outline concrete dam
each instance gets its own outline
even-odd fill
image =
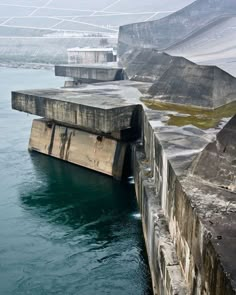
[[[12,92],[12,108],[42,117],[33,121],[29,145],[29,149],[109,175],[120,180],[131,173],[134,177],[136,195],[140,210],[154,293],[159,295],[170,294],[217,295],[236,294],[236,262],[235,258],[236,222],[236,78],[216,66],[201,66],[182,57],[172,56],[155,48],[130,48],[125,51],[122,29],[120,33],[122,53],[118,65],[66,65],[56,66],[55,75],[71,78],[62,89],[22,90]]]

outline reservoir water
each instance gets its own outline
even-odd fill
[[[151,295],[151,283],[141,225],[132,184],[118,182],[109,177],[35,153],[29,153],[27,148],[31,124],[33,116],[11,110],[10,91],[19,89],[53,87],[62,85],[62,80],[54,77],[53,72],[42,70],[10,69],[0,68],[0,295],[52,295],[95,295],[109,294],[126,295]]]

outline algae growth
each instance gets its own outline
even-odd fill
[[[236,112],[236,101],[213,110],[214,109],[209,109],[197,107],[182,105],[166,103],[161,102],[147,99],[143,99],[144,104],[149,108],[155,110],[166,112],[169,118],[167,122],[168,125],[181,126],[190,125],[190,124],[202,129],[215,128],[223,119],[232,117]]]

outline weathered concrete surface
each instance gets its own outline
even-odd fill
[[[122,81],[125,83],[109,83],[111,84],[102,83],[99,85],[86,85],[75,90],[65,90],[57,89],[16,91],[12,93],[12,108],[21,111],[33,114],[63,123],[73,125],[73,126],[99,133],[110,133],[134,127],[136,129],[136,118],[140,105],[139,99],[142,95],[138,88],[146,87],[144,83],[126,81]],[[133,85],[136,87],[131,87]]]
[[[29,144],[29,149],[48,155],[97,171],[114,177],[118,179],[121,179],[123,172],[123,168],[127,144],[111,139],[76,129],[56,124],[54,122],[43,119],[39,119],[33,121]]]
[[[236,116],[230,120],[230,121],[224,128],[217,136],[216,141],[209,144],[199,156],[196,161],[193,167],[193,174],[201,178],[205,181],[209,181],[210,183],[222,188],[230,190],[236,192]],[[212,164],[210,167],[205,165],[207,162]]]
[[[222,129],[222,124],[210,129],[202,130],[193,126],[167,126],[167,112],[145,109],[143,115],[143,140],[141,145],[133,148],[135,155],[134,159],[135,185],[138,202],[142,213],[144,232],[146,232],[146,243],[149,256],[149,261],[153,279],[155,294],[209,294],[213,295],[226,294],[236,294],[236,289],[235,239],[236,211],[235,192],[219,187],[218,182],[212,183],[211,179],[205,179],[206,171],[215,169],[215,163],[211,164],[216,158],[205,161],[205,172],[202,179],[199,175],[192,175],[193,168],[199,161],[195,159],[206,151],[214,144],[216,134]],[[228,139],[236,132],[235,118],[218,134],[217,147],[224,145],[227,137],[229,150],[225,161],[233,161],[235,151],[234,139]],[[166,284],[165,276],[169,270],[167,262],[169,258],[170,264],[176,267],[172,274],[170,286]],[[157,250],[158,244],[166,235],[171,237],[168,243],[167,239],[163,246],[165,259]],[[161,233],[157,240],[155,240],[155,230],[160,231],[158,224],[166,224],[166,234]],[[229,181],[227,173],[221,175],[223,183]],[[225,168],[221,164],[223,160],[215,161],[219,164],[216,169]],[[217,153],[223,158],[223,153]],[[166,247],[170,247],[168,252]],[[177,280],[182,276],[182,280]]]
[[[176,103],[186,105],[193,105],[201,107],[214,109],[221,106],[232,102],[236,100],[236,78],[225,72],[219,68],[214,66],[204,66],[198,65],[182,57],[171,56],[165,53],[159,52],[155,49],[137,49],[123,55],[120,60],[120,64],[124,69],[128,77],[132,80],[152,83],[151,87],[149,88],[148,93],[151,99],[172,103]]]
[[[215,65],[230,73],[231,75],[236,76],[235,58],[236,54],[235,39],[236,41],[236,14],[228,15],[219,19],[212,24],[197,32],[171,48],[166,51],[172,55],[180,55],[186,58],[190,59],[195,62],[207,65]],[[236,12],[232,10],[232,14]]]
[[[119,40],[118,55],[120,56],[129,50],[137,47],[152,48],[156,48],[160,50],[165,50],[189,37],[190,36],[210,25],[215,21],[226,15],[232,15],[236,10],[236,4],[235,0],[198,0],[179,11],[159,20],[133,24],[122,26],[119,32]]]
[[[127,75],[130,80],[145,82],[150,82],[152,83],[159,79],[168,69],[178,67],[182,67],[193,65],[194,63],[182,57],[175,57],[165,53],[160,52],[156,49],[140,48],[141,49],[136,49],[128,52],[121,56],[119,61],[119,65],[124,69]]]
[[[194,64],[192,65],[185,65],[177,67],[176,66],[172,66],[153,84],[149,90],[150,95],[156,99],[172,103],[176,103],[186,105],[192,105],[214,109],[226,104],[230,103],[236,100],[236,78],[235,78],[217,67],[211,66],[202,66]]]
[[[74,78],[76,81],[86,83],[93,83],[104,82],[109,81],[124,80],[125,76],[122,68],[116,67],[118,66],[99,65],[93,64],[95,65],[82,65],[78,64],[74,65],[69,64],[67,65],[56,65],[55,68],[55,75],[57,76],[68,77]]]
[[[142,223],[151,274],[153,286],[153,293],[159,295],[171,294],[172,295],[179,295],[190,294],[182,272],[173,241],[168,230],[168,224],[163,211],[160,205],[160,201],[156,195],[156,185],[157,185],[151,175],[151,170],[142,148],[137,145],[133,145],[134,161],[134,168],[135,189],[138,202],[142,218]]]
[[[104,63],[116,61],[116,55],[113,49],[114,48],[104,48],[106,47],[100,48],[85,48],[78,47],[74,48],[71,48],[67,49],[68,57],[68,62],[74,64],[79,64],[77,63],[83,64]]]

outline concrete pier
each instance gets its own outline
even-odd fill
[[[75,164],[112,176],[117,179],[122,179],[123,168],[127,143],[117,141],[103,136],[89,133],[78,129],[66,127],[66,126],[55,124],[55,122],[43,119],[39,119],[33,121],[29,144],[29,149]]]

